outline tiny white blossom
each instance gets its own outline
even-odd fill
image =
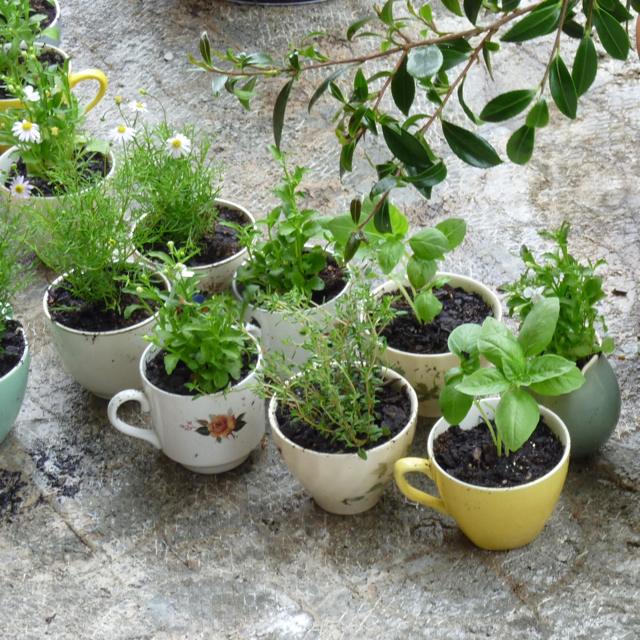
[[[131,141],[135,138],[136,133],[134,129],[130,127],[124,125],[120,125],[110,130],[108,137],[112,142],[124,144]]]
[[[141,102],[131,101],[128,106],[130,110],[136,113],[143,113],[147,111],[146,103]]]
[[[174,158],[179,158],[188,155],[191,150],[191,142],[187,137],[181,134],[176,134],[176,136],[167,140],[165,149]]]
[[[15,198],[26,199],[30,198],[33,187],[22,175],[20,175],[13,179],[9,187],[11,195]]]
[[[180,263],[176,263],[174,268],[175,276],[184,279],[191,277],[195,275],[193,271],[189,270],[184,264]]]
[[[35,91],[33,87],[27,84],[24,88],[24,100],[32,102],[36,102],[40,100],[40,95],[38,91]]]
[[[538,288],[526,287],[523,292],[524,297],[531,300],[534,305],[539,302],[545,298],[544,295],[545,288],[546,287],[542,286]]]
[[[21,122],[15,122],[12,128],[12,133],[22,142],[31,142],[40,143],[41,137],[38,125],[26,119]]]

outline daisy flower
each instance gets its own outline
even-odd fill
[[[147,111],[147,108],[146,103],[133,101],[128,104],[129,109],[135,113],[143,113]]]
[[[17,136],[20,142],[31,142],[40,143],[41,137],[38,125],[26,119],[21,122],[15,122],[12,128],[12,133]]]
[[[31,102],[35,102],[39,101],[40,97],[39,92],[35,91],[33,87],[27,84],[24,88],[24,100]]]
[[[174,158],[179,158],[188,155],[191,149],[191,142],[187,137],[181,134],[176,134],[176,136],[167,140],[165,147],[166,151]]]
[[[134,129],[130,127],[124,125],[120,125],[112,129],[111,129],[108,135],[109,140],[115,143],[120,143],[124,144],[131,141],[135,138],[136,133]]]
[[[33,187],[21,174],[13,179],[9,186],[10,192],[13,198],[26,199],[30,198]]]

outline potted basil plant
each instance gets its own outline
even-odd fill
[[[570,224],[565,220],[559,229],[539,232],[540,236],[552,242],[554,248],[542,255],[543,261],[538,262],[532,252],[523,244],[519,253],[526,268],[517,282],[503,287],[508,294],[506,300],[510,315],[515,317],[523,324],[537,299],[556,298],[560,303],[559,317],[553,337],[544,352],[562,356],[578,363],[586,381],[581,388],[570,393],[554,396],[539,393],[535,396],[539,403],[551,409],[562,418],[570,432],[572,443],[572,457],[578,458],[595,453],[609,438],[615,430],[621,411],[621,396],[617,378],[606,355],[614,350],[614,343],[611,337],[600,338],[597,332],[598,325],[606,332],[607,326],[598,305],[607,297],[602,287],[603,280],[594,272],[606,263],[603,259],[583,264],[569,252]]]
[[[560,418],[547,408],[539,406],[530,392],[556,395],[573,391],[585,382],[574,362],[557,355],[543,353],[552,339],[559,315],[559,299],[549,298],[535,304],[516,338],[508,328],[492,318],[487,318],[481,327],[473,324],[462,325],[451,333],[449,347],[461,359],[461,365],[448,372],[440,400],[443,417],[436,423],[428,439],[429,459],[407,458],[396,463],[395,476],[400,490],[410,498],[453,517],[466,535],[481,548],[498,550],[514,548],[528,544],[540,533],[551,514],[560,495],[568,467],[570,447],[569,432]],[[441,497],[437,499],[409,485],[403,476],[412,471],[424,473],[436,481]],[[484,357],[494,366],[480,369],[480,355]],[[495,394],[499,397],[482,399]]]
[[[446,372],[460,363],[457,357],[447,349],[447,337],[455,327],[470,321],[481,323],[489,315],[500,321],[502,313],[500,302],[496,294],[483,284],[469,277],[437,271],[437,263],[463,242],[466,232],[466,222],[460,218],[448,218],[432,227],[424,227],[411,234],[408,221],[401,211],[388,202],[387,194],[380,197],[367,197],[362,204],[358,199],[352,200],[350,213],[328,220],[326,224],[336,239],[336,244],[344,250],[346,259],[355,256],[373,263],[389,280],[375,290],[376,295],[395,297],[394,306],[403,313],[397,315],[383,331],[388,344],[383,356],[387,365],[403,372],[418,395],[421,416],[437,417],[441,415],[438,400]],[[375,226],[379,218],[388,219],[389,227],[383,233]]]

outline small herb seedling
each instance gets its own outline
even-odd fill
[[[331,240],[329,235],[318,222],[318,212],[311,209],[301,209],[298,202],[306,197],[298,188],[308,169],[296,166],[293,171],[288,169],[286,163],[287,154],[283,154],[274,146],[269,146],[270,151],[284,172],[284,178],[272,192],[282,202],[270,212],[265,220],[256,221],[256,225],[266,225],[266,239],[257,239],[255,235],[247,231],[239,239],[241,245],[247,247],[248,259],[238,270],[237,280],[242,285],[244,301],[252,302],[261,295],[283,294],[297,288],[310,298],[313,292],[324,290],[324,282],[318,275],[326,265],[326,250],[318,245],[311,247],[306,244],[313,239]]]
[[[560,304],[559,318],[552,338],[545,352],[561,355],[572,360],[585,359],[599,352],[611,353],[615,348],[612,338],[605,338],[600,345],[596,333],[596,324],[600,323],[606,332],[607,327],[603,316],[596,305],[607,296],[602,289],[602,278],[594,275],[595,270],[606,263],[603,259],[593,263],[590,259],[585,267],[568,252],[569,223],[564,221],[560,228],[551,232],[543,231],[539,235],[556,243],[553,251],[542,254],[545,264],[539,264],[530,250],[525,246],[521,246],[520,255],[526,268],[519,281],[503,288],[508,294],[506,302],[511,316],[516,316],[522,323],[531,311],[535,299],[553,297],[558,299]]]
[[[491,317],[486,319],[483,325],[465,324],[455,329],[449,337],[448,344],[450,351],[460,358],[462,364],[446,373],[444,387],[440,396],[440,405],[444,418],[451,424],[459,424],[467,415],[472,405],[477,406],[490,432],[499,456],[503,446],[506,454],[519,449],[529,438],[537,426],[540,417],[538,404],[529,392],[553,396],[568,393],[582,386],[585,380],[575,363],[559,355],[543,353],[552,340],[558,319],[560,304],[558,298],[547,298],[534,304],[522,326],[517,339],[508,328]],[[495,411],[495,432],[482,406],[480,397],[499,393],[500,399]],[[481,368],[480,356],[484,356],[494,367]]]

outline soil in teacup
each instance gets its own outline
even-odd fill
[[[320,291],[314,291],[311,298],[313,303],[319,305],[323,304],[335,298],[343,291],[347,284],[348,280],[347,275],[343,269],[333,257],[327,256],[326,266],[318,275],[323,281],[325,285],[324,289]]]
[[[407,426],[411,413],[411,403],[404,387],[396,389],[390,384],[386,384],[379,391],[376,396],[378,403],[376,408],[379,415],[377,425],[390,431],[390,435],[382,437],[374,443],[367,444],[363,449],[369,450],[382,445],[395,437]],[[295,421],[288,407],[279,404],[276,413],[279,429],[286,438],[303,448],[320,453],[356,453],[355,448],[345,448],[343,443],[337,441],[333,442],[317,430],[300,421]]]
[[[442,469],[460,481],[482,487],[501,488],[517,486],[532,482],[550,472],[561,461],[564,451],[564,446],[541,417],[539,422],[531,437],[518,451],[499,455],[485,422],[480,419],[477,427],[465,430],[456,425],[439,435],[433,442],[434,457]]]
[[[47,17],[40,22],[40,29],[43,30],[51,25],[51,24],[55,18],[56,12],[56,8],[54,4],[48,0],[30,0],[29,5],[29,15],[32,16],[37,14],[46,16]]]
[[[150,383],[166,392],[183,396],[196,396],[195,392],[189,390],[185,385],[192,380],[193,373],[184,362],[179,361],[171,374],[167,373],[164,361],[166,351],[160,350],[151,358],[147,361],[145,369],[145,376]],[[258,356],[256,352],[249,354],[243,353],[243,365],[239,379],[230,383],[229,388],[236,385],[250,374],[254,370],[258,360]]]
[[[40,51],[39,58],[45,66],[56,65],[61,68],[64,64],[65,58],[58,52],[51,50]],[[14,97],[7,89],[4,85],[0,85],[0,99],[13,99]],[[53,9],[53,15],[55,15],[55,8],[51,5]],[[44,4],[50,4],[44,0]],[[44,13],[39,11],[38,13]],[[53,17],[51,19],[52,22]]]
[[[94,303],[89,303],[74,294],[69,283],[65,281],[61,285],[48,289],[47,303],[52,320],[68,328],[85,332],[103,332],[120,330],[133,326],[149,318],[150,314],[144,309],[136,309],[128,319],[113,309],[107,310],[104,302]],[[123,311],[130,305],[140,303],[139,297],[130,294],[123,294],[121,307]]]
[[[396,317],[386,328],[383,333],[390,347],[406,352],[418,354],[440,354],[449,352],[447,343],[450,333],[459,326],[466,323],[482,324],[487,317],[493,316],[493,310],[478,293],[465,291],[461,288],[454,288],[447,284],[438,289],[434,289],[433,293],[442,304],[442,311],[432,322],[425,324],[418,321],[405,298],[401,297],[391,305],[405,314]]]
[[[21,326],[20,323],[14,320],[7,320],[5,333],[0,341],[0,379],[11,371],[19,362],[24,352],[25,346],[24,334],[20,331]]]
[[[187,260],[186,265],[190,267],[196,267],[215,264],[230,258],[241,250],[238,243],[238,231],[221,223],[226,222],[237,224],[244,227],[251,224],[241,211],[223,206],[217,206],[219,216],[213,232],[208,233],[196,244],[200,252]],[[169,252],[166,242],[147,243],[143,247],[144,254],[154,251]],[[175,249],[180,249],[183,243],[175,241]]]
[[[111,169],[111,162],[107,156],[99,152],[90,152],[80,158],[77,165],[78,177],[77,184],[80,186],[93,184],[99,180],[105,178]],[[58,196],[60,189],[60,185],[45,178],[40,176],[29,176],[27,170],[27,166],[20,157],[9,172],[8,182],[17,176],[21,175],[28,180],[33,189],[32,195],[43,197]]]

